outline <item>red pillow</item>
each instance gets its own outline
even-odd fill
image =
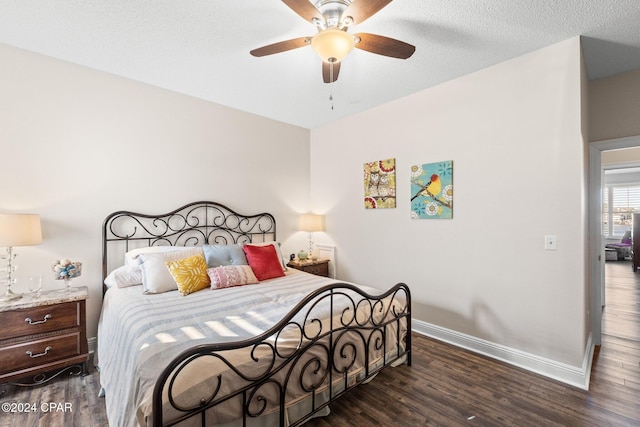
[[[283,276],[285,275],[280,261],[274,246],[272,245],[261,246],[245,245],[243,249],[249,264],[259,282],[260,281]]]

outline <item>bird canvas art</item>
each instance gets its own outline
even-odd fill
[[[364,204],[366,209],[396,208],[396,184],[395,173],[396,167],[394,158],[364,163]]]
[[[411,217],[417,219],[440,219],[444,218],[449,219],[453,217],[453,161],[444,161],[440,162],[420,165],[415,165],[411,167]]]

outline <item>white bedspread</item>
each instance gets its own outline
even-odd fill
[[[144,295],[140,286],[120,289],[112,288],[105,295],[98,331],[98,360],[101,384],[106,393],[106,405],[110,427],[145,425],[150,422],[151,402],[155,380],[168,362],[185,349],[202,343],[240,341],[257,335],[273,326],[303,298],[310,292],[336,280],[312,275],[295,270],[289,270],[285,277],[264,281],[259,284],[216,290],[203,290],[187,296],[180,295],[177,291],[153,295]],[[377,294],[381,291],[368,287],[360,286],[366,293]]]

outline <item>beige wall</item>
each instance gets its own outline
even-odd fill
[[[591,287],[591,270],[593,267],[590,261],[592,252],[592,242],[589,231],[591,226],[589,214],[590,190],[590,169],[589,108],[589,86],[588,73],[586,65],[581,43],[580,46],[580,97],[581,101],[580,110],[581,118],[580,116],[581,128],[583,169],[582,176],[583,184],[581,188],[581,194],[584,220],[582,224],[585,248],[583,255],[584,292],[585,297],[583,309],[584,331],[583,339],[588,342],[590,337],[595,335],[595,340],[599,338],[598,330],[592,331],[592,324],[591,307],[596,305]],[[585,359],[589,357],[587,352]]]
[[[340,277],[384,288],[402,280],[411,286],[417,319],[491,343],[576,367],[583,365],[588,334],[585,309],[588,305],[586,284],[585,147],[583,123],[582,66],[578,37],[495,66],[311,131],[311,188],[314,210],[327,213],[327,239],[336,242]],[[455,208],[453,220],[412,220],[410,216],[409,191],[410,165],[444,161],[454,161]],[[398,208],[383,210],[364,210],[363,203],[362,163],[392,157],[396,157]],[[558,250],[543,250],[545,234],[557,235]]]
[[[591,81],[589,86],[589,141],[599,141],[631,136],[640,135],[640,70],[636,70],[607,78]]]
[[[0,45],[0,144],[2,156],[0,171],[0,212],[35,212],[41,215],[44,242],[40,246],[17,248],[18,290],[26,292],[25,277],[34,274],[44,275],[44,289],[63,286],[51,279],[50,266],[56,258],[66,257],[83,262],[83,275],[73,283],[87,286],[91,289],[88,304],[88,336],[94,338],[101,305],[101,224],[106,215],[117,210],[163,213],[195,200],[215,200],[243,213],[273,212],[278,222],[278,237],[289,241],[297,227],[297,212],[308,209],[309,131],[171,92],[6,46]],[[288,253],[300,246],[296,244],[283,249]]]
[[[85,262],[85,271],[78,283],[90,286],[89,335],[93,337],[100,308],[100,226],[105,215],[119,208],[160,213],[195,199],[215,199],[241,211],[274,211],[285,253],[296,252],[307,237],[295,232],[298,211],[327,213],[327,233],[317,233],[315,241],[337,244],[338,276],[382,288],[403,280],[413,288],[417,320],[500,346],[573,367],[582,364],[587,333],[585,324],[584,159],[581,82],[582,78],[579,39],[572,39],[314,130],[305,130],[181,95],[0,45],[0,78],[0,142],[11,160],[0,172],[0,179],[13,185],[0,187],[1,210],[41,213],[45,240],[41,246],[19,249],[22,276],[38,271],[46,275],[51,262],[62,255]],[[409,215],[409,166],[445,160],[454,160],[455,207],[453,220],[410,220]],[[395,156],[398,166],[398,209],[367,211],[363,208],[362,163]],[[558,235],[558,251],[543,251],[544,234]]]
[[[602,152],[601,159],[602,165],[619,164],[634,162],[640,162],[640,147],[635,147],[633,148],[629,148],[613,150],[605,151]]]

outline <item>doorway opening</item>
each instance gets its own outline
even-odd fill
[[[605,243],[603,234],[603,213],[601,201],[604,182],[603,175],[603,155],[608,155],[611,150],[616,150],[640,147],[640,136],[597,142],[590,144],[590,204],[589,208],[590,260],[590,277],[591,281],[590,294],[590,318],[593,342],[597,345],[602,345],[602,336],[603,308],[606,304],[605,249]],[[631,161],[626,163],[622,162],[611,162],[611,164],[618,163],[617,166],[632,167],[640,163]],[[614,168],[615,166],[608,167],[605,163],[604,167]],[[629,264],[629,272],[632,273],[631,268]],[[620,152],[623,156],[625,152]]]

